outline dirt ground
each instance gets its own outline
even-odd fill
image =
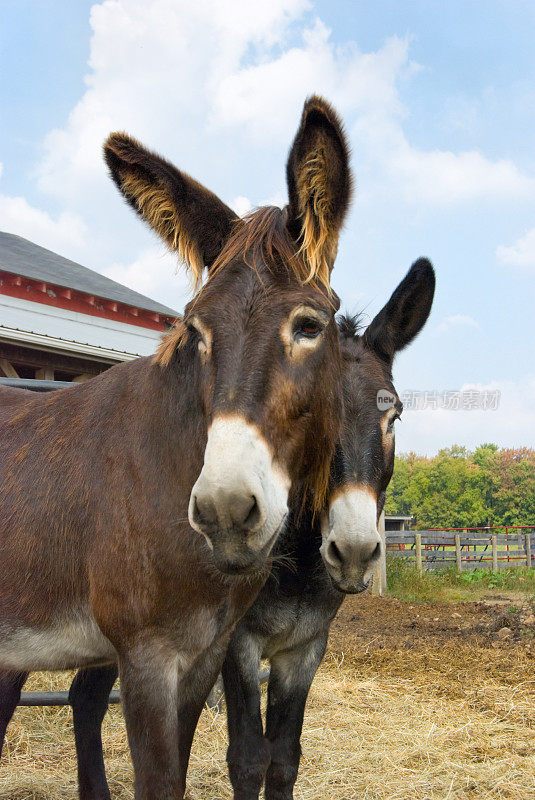
[[[481,800],[498,798],[535,800],[535,616],[527,597],[494,595],[475,603],[414,605],[391,599],[363,596],[348,598],[333,626],[328,652],[311,692],[303,734],[303,760],[295,800]],[[19,709],[8,733],[4,759],[0,771],[0,800],[72,800],[77,795],[70,709]],[[191,760],[188,794],[190,800],[228,800],[231,796],[225,766],[225,716],[206,709],[201,719]],[[112,797],[123,800],[132,798],[132,777],[121,711],[116,707],[107,716],[104,729],[105,747]],[[69,676],[46,675],[32,677],[31,688],[67,687]]]
[[[470,644],[479,650],[500,649],[507,651],[518,644],[523,657],[529,661],[535,653],[535,612],[529,597],[514,593],[500,594],[489,594],[478,602],[413,604],[390,598],[380,598],[367,595],[351,596],[347,598],[332,626],[328,649],[332,653],[348,651],[357,659],[380,658],[380,651],[412,650],[418,652],[440,651],[453,645],[461,648]]]

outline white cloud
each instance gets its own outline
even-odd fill
[[[177,259],[160,245],[143,250],[133,262],[128,264],[115,263],[102,271],[106,276],[132,289],[150,297],[180,312],[191,297],[192,293],[190,281],[184,268],[177,265]]]
[[[461,391],[500,392],[499,404],[497,410],[449,410],[441,408],[436,409],[410,410],[407,406],[403,413],[403,421],[396,429],[396,452],[414,451],[423,454],[434,454],[441,448],[448,447],[454,444],[461,444],[473,449],[483,442],[493,442],[502,447],[535,446],[535,407],[532,401],[535,394],[535,375],[527,375],[517,381],[494,381],[487,384],[466,384],[461,387]]]
[[[402,115],[388,108],[383,112],[371,116],[365,115],[358,120],[354,129],[354,135],[366,159],[373,162],[376,172],[374,177],[377,191],[392,195],[400,195],[405,202],[421,205],[450,205],[480,201],[492,203],[535,196],[535,179],[523,174],[510,159],[491,160],[475,150],[456,153],[445,150],[423,150],[410,144],[402,126]]]
[[[469,134],[474,135],[481,123],[480,117],[481,101],[476,100],[472,97],[460,94],[447,99],[444,105],[442,113],[442,124],[444,130],[456,130],[463,134]]]
[[[353,41],[337,47],[320,19],[309,24],[309,0],[218,0],[202,0],[193,4],[183,0],[106,0],[91,9],[92,31],[87,89],[70,114],[66,125],[50,132],[45,141],[45,156],[37,171],[39,187],[75,207],[87,209],[110,201],[112,196],[101,155],[102,142],[112,129],[126,129],[180,163],[199,161],[211,150],[211,172],[220,158],[224,135],[275,147],[285,152],[293,135],[304,98],[315,91],[326,95],[345,117],[402,116],[405,111],[398,95],[397,82],[418,68],[408,57],[408,39],[393,37],[375,52],[362,53]],[[284,47],[290,33],[301,33],[296,45]]]
[[[491,160],[475,150],[456,153],[445,150],[423,150],[411,145],[404,132],[402,123],[408,115],[399,95],[398,85],[419,70],[420,66],[409,59],[409,39],[393,37],[375,52],[361,53],[354,41],[339,47],[331,41],[329,29],[317,18],[313,27],[303,29],[303,44],[284,50],[279,57],[244,67],[223,78],[215,95],[213,120],[221,126],[244,126],[252,138],[261,142],[286,141],[292,134],[297,114],[303,98],[314,91],[327,96],[348,120],[356,119],[351,132],[359,156],[357,170],[368,161],[364,168],[369,173],[374,171],[375,191],[401,195],[406,202],[446,205],[481,200],[493,202],[535,195],[535,180],[522,174],[510,159]]]
[[[229,206],[240,216],[244,216],[253,210],[255,206],[249,198],[245,196],[238,196],[231,201],[230,200]],[[261,198],[257,205],[260,206],[277,206],[281,208],[287,203],[287,196],[279,192],[271,196],[265,198]]]
[[[387,193],[413,203],[451,204],[477,200],[500,201],[535,193],[535,182],[522,174],[510,159],[491,160],[478,152],[425,151],[411,145],[402,127],[409,114],[400,97],[399,86],[420,68],[409,57],[409,38],[392,37],[375,51],[363,53],[352,39],[336,45],[322,20],[310,18],[310,0],[211,0],[151,0],[105,0],[91,9],[92,33],[86,91],[72,111],[66,125],[50,132],[45,141],[45,156],[38,169],[39,187],[79,209],[107,208],[114,201],[101,156],[101,144],[112,129],[126,129],[187,168],[215,175],[228,137],[245,146],[277,147],[277,159],[288,148],[305,97],[312,92],[325,93],[346,119],[357,158],[357,174],[365,174],[360,196]]]
[[[535,227],[510,246],[499,246],[496,254],[499,261],[507,265],[533,270],[535,267]]]
[[[68,255],[73,258],[77,257],[86,244],[87,229],[83,221],[78,215],[68,212],[60,213],[55,219],[45,211],[31,206],[25,198],[20,196],[11,196],[0,193],[0,225],[3,230],[26,238],[42,246],[64,255]],[[0,164],[0,178],[2,174],[2,164]]]
[[[238,196],[232,200],[229,205],[237,215],[241,217],[245,215],[252,210],[253,207],[250,199],[244,196]]]
[[[512,198],[521,198],[535,194],[535,181],[521,173],[512,161],[505,159],[492,161],[476,151],[463,152],[456,154],[450,151],[433,151],[427,152],[411,147],[405,141],[394,155],[390,157],[390,169],[404,185],[407,199],[447,204],[473,201],[477,199],[502,202]]]
[[[442,333],[449,331],[453,328],[466,328],[479,329],[480,327],[479,323],[470,316],[462,314],[456,314],[445,317],[437,327],[437,332]]]
[[[301,44],[285,50],[277,57],[242,67],[222,78],[214,99],[213,121],[215,126],[244,127],[253,138],[263,143],[275,140],[286,143],[293,132],[304,98],[311,93],[324,94],[342,114],[371,114],[376,109],[384,110],[389,107],[391,113],[401,112],[402,108],[396,89],[396,81],[415,67],[408,59],[408,40],[392,37],[376,52],[362,54],[354,41],[338,47],[331,41],[330,30],[317,18],[312,27],[303,28]]]
[[[231,158],[244,156],[239,170],[260,157],[277,166],[281,183],[254,191],[254,187],[237,185],[225,198],[241,215],[269,192],[277,205],[285,204],[283,162],[306,94],[322,92],[343,115],[355,154],[360,204],[368,194],[429,206],[486,199],[499,201],[533,192],[533,183],[509,160],[493,161],[476,152],[424,151],[411,145],[404,129],[408,116],[399,89],[420,67],[410,60],[410,38],[392,37],[374,52],[362,52],[354,41],[336,44],[324,22],[310,15],[311,0],[175,0],[104,0],[91,8],[91,43],[86,88],[64,125],[50,132],[44,144],[44,157],[36,172],[40,189],[54,196],[59,208],[67,209],[54,216],[31,206],[24,198],[0,197],[0,208],[5,227],[101,270],[114,261],[106,273],[172,305],[182,304],[184,295],[160,260],[158,267],[148,264],[156,250],[134,214],[122,207],[104,168],[100,145],[112,129],[126,129],[216,189],[239,180],[240,173]]]
[[[183,148],[198,149],[200,136],[205,131],[213,97],[224,78],[235,71],[251,46],[259,57],[274,44],[283,42],[289,23],[309,8],[308,0],[203,0],[151,0],[105,0],[91,8],[90,71],[86,78],[87,89],[71,113],[66,125],[50,132],[45,141],[45,157],[38,170],[39,184],[43,190],[76,204],[85,204],[89,193],[101,190],[106,180],[101,154],[102,143],[110,130],[125,129],[172,156]]]

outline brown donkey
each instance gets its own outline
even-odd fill
[[[307,100],[287,165],[289,203],[286,209],[265,208],[242,220],[209,191],[125,134],[111,134],[103,149],[113,179],[128,202],[187,264],[199,283],[205,266],[209,277],[155,357],[119,365],[77,388],[44,396],[8,389],[0,390],[0,664],[4,715],[16,699],[26,671],[59,669],[118,662],[138,800],[182,800],[191,741],[202,704],[219,671],[233,626],[254,600],[267,576],[270,552],[286,520],[289,497],[304,492],[321,502],[327,487],[330,462],[341,422],[340,353],[329,279],[351,190],[347,145],[337,115],[321,97]],[[0,718],[0,741],[9,718]]]

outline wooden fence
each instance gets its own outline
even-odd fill
[[[521,566],[535,567],[535,525],[503,528],[485,528],[442,530],[402,531],[389,531],[385,533],[387,554],[412,560],[421,574],[424,570],[443,569],[454,564],[457,571],[492,568],[495,572],[500,569]]]

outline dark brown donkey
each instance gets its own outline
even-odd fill
[[[118,663],[138,800],[182,800],[191,741],[200,710],[221,666],[233,626],[254,600],[267,576],[269,554],[286,520],[289,496],[301,491],[322,501],[327,489],[330,462],[341,421],[341,359],[329,278],[350,193],[347,145],[337,116],[326,102],[314,96],[306,103],[287,166],[289,203],[285,211],[268,207],[241,221],[216,196],[124,134],[111,134],[104,149],[112,177],[128,202],[183,259],[199,280],[206,265],[210,276],[156,356],[119,365],[83,385],[46,396],[5,389],[0,392],[0,668],[4,671],[0,691],[13,707],[26,671]],[[13,713],[5,701],[3,714]]]
[[[427,320],[433,300],[435,284],[434,270],[428,260],[419,258],[363,334],[359,335],[358,318],[344,317],[340,319],[341,344],[344,361],[343,377],[344,425],[333,459],[327,509],[320,522],[307,504],[300,515],[291,507],[288,525],[276,544],[273,570],[254,603],[234,629],[223,669],[229,733],[228,764],[235,800],[257,800],[264,783],[266,800],[293,800],[301,753],[300,740],[307,695],[326,648],[330,625],[346,594],[364,589],[377,559],[370,558],[369,569],[363,572],[363,549],[373,547],[373,535],[378,539],[377,520],[384,506],[386,489],[393,471],[395,446],[394,425],[403,410],[392,381],[392,364],[397,352],[410,344]],[[271,668],[264,726],[262,720],[258,676],[261,657],[269,659]],[[82,685],[79,677],[74,692]]]

